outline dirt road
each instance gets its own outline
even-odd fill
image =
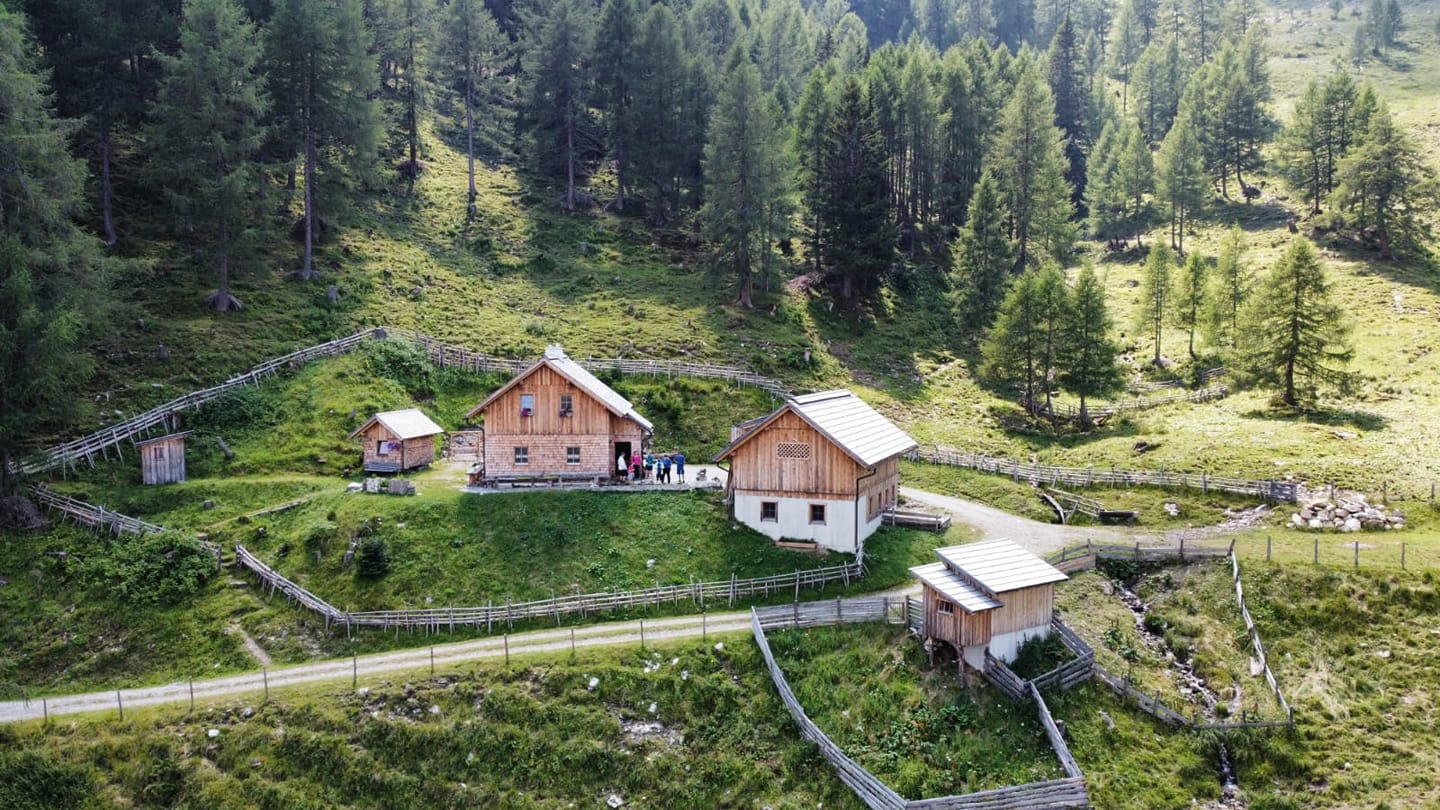
[[[1068,545],[1088,541],[1125,543],[1134,537],[1114,529],[1099,527],[1075,527],[1044,523],[1017,516],[977,502],[901,486],[900,494],[908,500],[950,513],[956,520],[973,526],[980,530],[982,539],[1007,538],[1036,554],[1044,555]]]

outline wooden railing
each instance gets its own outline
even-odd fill
[[[1211,475],[1207,473],[1181,473],[1166,471],[1124,471],[1111,468],[1065,467],[1019,462],[978,453],[965,452],[943,446],[927,446],[912,452],[908,459],[934,464],[960,467],[993,474],[1008,475],[1017,481],[1023,480],[1037,484],[1065,485],[1082,487],[1099,485],[1120,486],[1148,486],[1198,489],[1207,494],[1211,490],[1256,496],[1273,501],[1296,502],[1299,487],[1292,481],[1253,480]]]
[[[1083,775],[1037,690],[1030,689],[1030,696],[1036,701],[1042,724],[1066,774],[1065,778],[951,796],[906,800],[850,757],[807,716],[777,662],[766,637],[766,628],[815,626],[866,621],[896,622],[897,615],[893,609],[899,600],[871,597],[865,598],[813,603],[791,607],[752,608],[752,633],[783,703],[805,739],[811,741],[836,771],[841,780],[867,807],[885,810],[1032,810],[1036,808],[1089,807],[1089,800]]]
[[[1184,402],[1194,403],[1211,401],[1224,398],[1230,393],[1227,386],[1220,384],[1186,392],[1157,397],[1138,397],[1126,400],[1113,401],[1101,405],[1087,406],[1086,413],[1091,420],[1102,422],[1124,413],[1149,409],[1165,405]],[[1047,411],[1051,417],[1068,420],[1077,420],[1080,415],[1080,410],[1077,406],[1053,402]]]
[[[1233,580],[1238,602],[1254,652],[1262,667],[1266,682],[1286,716],[1288,723],[1293,726],[1293,710],[1281,692],[1276,679],[1268,664],[1268,660],[1257,629],[1245,601],[1237,558],[1232,553],[1231,557]]]
[[[164,527],[109,510],[102,506],[89,503],[57,493],[42,484],[35,484],[30,489],[31,496],[40,504],[69,518],[82,525],[92,529],[107,531],[114,534],[128,533],[140,535],[165,532]],[[222,549],[218,544],[204,540],[199,540],[200,547],[216,557],[218,567],[222,558]]]

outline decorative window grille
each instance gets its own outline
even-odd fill
[[[780,443],[776,445],[776,457],[784,459],[809,459],[811,455],[811,445],[802,443]]]

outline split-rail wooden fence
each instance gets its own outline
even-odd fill
[[[883,810],[1035,810],[1039,808],[1069,808],[1090,806],[1084,778],[1037,690],[1031,689],[1031,696],[1036,701],[1038,714],[1066,774],[1064,778],[951,796],[906,800],[849,756],[808,717],[780,668],[766,637],[766,629],[805,627],[871,621],[909,624],[908,608],[898,615],[893,607],[903,602],[883,597],[866,597],[800,605],[752,609],[752,632],[780,697],[804,738],[814,743],[845,785],[868,807]]]
[[[58,512],[79,524],[98,531],[106,531],[116,535],[124,533],[140,535],[161,533],[165,531],[164,527],[129,516],[55,492],[42,484],[35,484],[29,490],[36,502],[53,511]],[[219,545],[202,539],[198,545],[216,558],[218,567],[222,562],[222,550]]]
[[[1199,489],[1206,494],[1211,490],[1254,496],[1273,501],[1297,502],[1298,484],[1288,481],[1252,480],[1198,473],[1163,471],[1127,471],[1110,468],[1083,468],[1024,463],[980,453],[967,452],[944,446],[926,446],[911,452],[908,459],[939,465],[960,467],[993,474],[1006,475],[1017,481],[1024,480],[1038,485],[1045,484],[1084,487],[1100,485],[1115,486],[1146,486]]]
[[[1195,403],[1206,402],[1224,398],[1230,394],[1229,388],[1224,383],[1190,391],[1155,397],[1138,397],[1130,399],[1114,401],[1096,406],[1087,406],[1086,413],[1089,419],[1097,423],[1102,423],[1120,414],[1153,408],[1182,402]],[[1080,407],[1068,404],[1052,402],[1046,412],[1051,418],[1070,421],[1078,420],[1080,416]]]

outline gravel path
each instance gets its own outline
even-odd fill
[[[1099,527],[1075,527],[1040,522],[1010,514],[999,509],[965,499],[933,493],[901,486],[900,494],[910,501],[948,512],[957,520],[979,529],[983,539],[1007,538],[1036,554],[1043,555],[1074,543],[1087,541],[1124,543],[1133,539],[1132,535],[1111,528]]]

